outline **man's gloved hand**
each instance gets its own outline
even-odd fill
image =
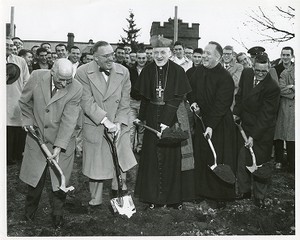
[[[159,133],[157,133],[158,138],[160,139],[164,130],[167,128],[168,128],[170,127],[166,125],[162,123],[161,122],[160,127],[161,129]]]
[[[51,160],[51,159],[56,161],[58,164],[59,160],[59,155],[61,151],[61,148],[59,147],[55,147],[53,152],[52,156],[49,156],[48,159]]]
[[[34,126],[32,125],[26,125],[22,127],[24,128],[23,129],[27,132],[29,131],[30,128],[33,132],[34,130]]]
[[[193,113],[194,110],[196,114],[199,114],[200,113],[200,109],[197,103],[195,102],[191,104],[190,108]]]
[[[106,119],[103,123],[103,124],[108,130],[108,132],[113,133],[111,132],[115,132],[117,131],[117,127],[116,124],[112,123],[110,120]]]
[[[204,132],[204,137],[207,138],[211,139],[212,137],[212,132],[213,132],[212,128],[208,127],[207,126],[205,133]]]
[[[137,117],[134,121],[133,119],[133,123],[140,124],[143,122],[139,119]]]
[[[250,135],[245,143],[245,147],[248,148],[253,147],[253,139]]]
[[[240,121],[240,117],[236,115],[233,115],[234,122],[238,122],[237,123]]]

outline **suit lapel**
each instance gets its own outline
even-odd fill
[[[99,91],[103,96],[104,96],[107,91],[107,84],[102,73],[100,73],[99,68],[96,62],[92,62],[94,63],[90,65],[87,71],[88,75],[88,77],[93,84]]]
[[[247,87],[252,90],[250,90],[248,95],[247,97],[253,96],[254,95],[258,93],[263,89],[264,85],[264,84],[267,79],[265,79],[269,76],[266,76],[266,78],[254,87],[253,88],[254,80],[254,74],[251,74],[251,76],[248,82],[248,86]]]
[[[62,88],[57,90],[56,94],[51,98],[47,105],[47,106],[53,103],[61,98],[67,94],[69,86],[68,86],[64,88]]]

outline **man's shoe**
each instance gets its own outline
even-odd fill
[[[54,228],[61,228],[63,225],[63,216],[59,215],[53,215],[52,218],[52,220]]]
[[[241,193],[236,195],[235,199],[238,200],[247,199],[251,199],[251,192],[247,192],[245,193]]]
[[[226,207],[226,202],[224,201],[216,201],[216,208],[218,209],[222,209]]]
[[[254,198],[254,202],[255,206],[259,207],[260,208],[264,208],[265,206],[264,199]]]
[[[170,207],[177,210],[182,210],[183,207],[181,203],[177,203],[179,204],[168,204],[167,207]]]
[[[167,205],[159,204],[155,204],[152,203],[148,204],[148,206],[144,209],[147,210],[153,210],[157,208],[165,207]]]
[[[276,163],[275,168],[278,170],[282,169],[282,163]]]
[[[95,199],[91,199],[93,200],[90,200],[88,204],[90,205],[88,206],[94,207],[98,207],[102,205],[102,202],[100,201],[96,201]]]

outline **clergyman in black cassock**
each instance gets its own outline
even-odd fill
[[[223,68],[219,62],[222,55],[222,48],[217,42],[210,42],[204,50],[202,58],[202,64],[195,71],[191,77],[190,83],[193,91],[188,95],[188,99],[191,105],[200,108],[200,114],[206,127],[205,135],[209,135],[215,149],[217,157],[217,164],[228,164],[235,173],[236,166],[236,131],[232,113],[230,109],[233,99],[234,83],[232,78],[228,72]],[[204,135],[201,123],[198,120],[196,123],[194,148],[195,160],[195,176],[196,196],[199,198],[206,198],[215,200],[219,202],[235,198],[235,191],[234,184],[230,184],[223,181],[210,169],[214,162],[214,157],[207,141]]]
[[[152,44],[154,48],[153,53],[155,61],[144,67],[135,86],[134,87],[142,97],[141,105],[138,120],[145,121],[147,125],[161,132],[166,127],[173,127],[178,121],[177,114],[177,110],[184,97],[191,89],[186,75],[183,68],[169,60],[170,51],[168,39],[163,38],[159,38]],[[149,206],[167,205],[174,206],[179,205],[183,200],[182,191],[181,158],[181,144],[173,146],[157,146],[158,138],[155,133],[145,130],[144,135],[135,190],[135,195],[142,202],[149,203]]]

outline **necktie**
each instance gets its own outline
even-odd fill
[[[102,68],[98,69],[101,71],[99,72],[104,72],[107,77],[108,75],[109,77],[110,73],[109,71]]]
[[[259,81],[255,79],[254,82],[254,88],[259,82]]]
[[[225,64],[225,68],[228,69],[229,68],[229,64]]]

